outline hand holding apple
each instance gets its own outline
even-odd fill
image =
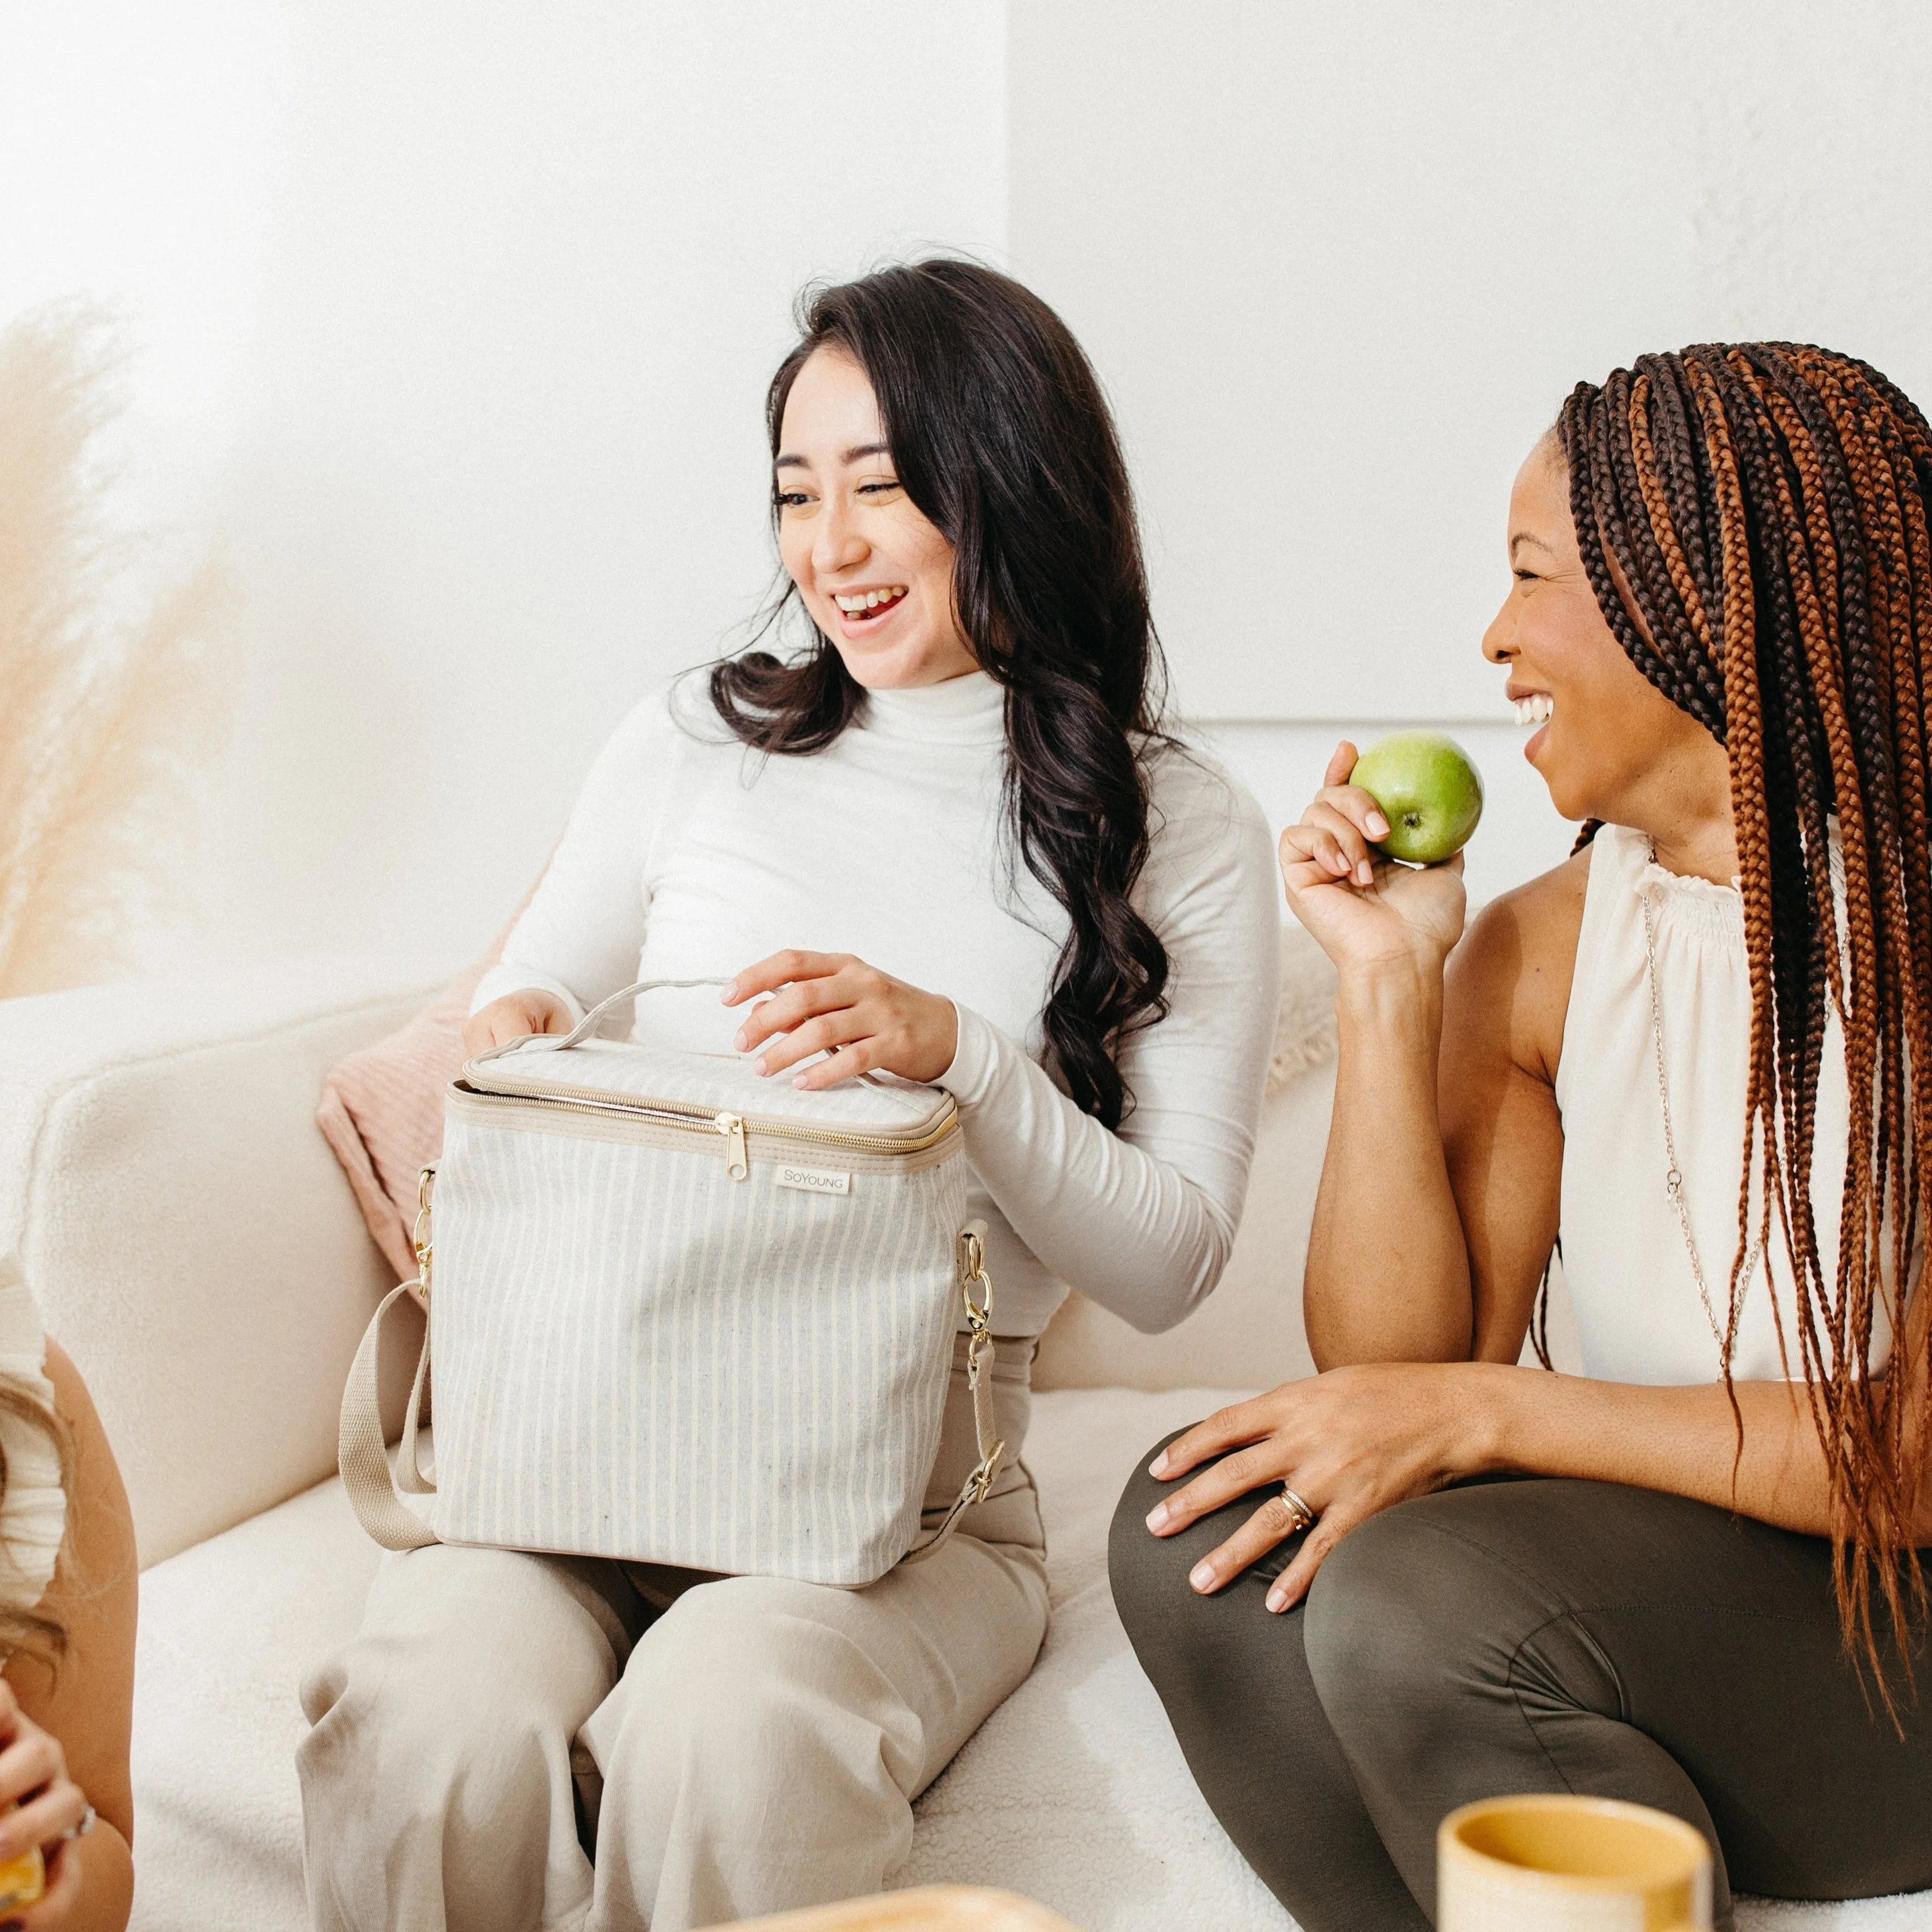
[[[1322,788],[1298,824],[1282,833],[1279,856],[1290,908],[1339,967],[1345,970],[1397,964],[1436,970],[1462,932],[1465,904],[1460,852],[1442,863],[1417,869],[1384,855],[1396,830],[1385,810],[1366,788],[1348,782],[1360,762],[1355,746],[1345,740],[1329,760]]]

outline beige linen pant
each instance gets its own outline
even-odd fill
[[[1014,1459],[942,1552],[857,1592],[770,1577],[715,1577],[646,1565],[442,1545],[384,1558],[358,1635],[304,1684],[302,1703],[313,1728],[299,1749],[310,1914],[318,1932],[668,1932],[878,1891],[910,1850],[913,1801],[1032,1667],[1048,1616],[1043,1538],[1032,1478]],[[934,1523],[976,1458],[962,1370],[956,1365],[941,1449],[927,1498]],[[1012,1446],[1024,1439],[1033,1342],[1001,1342],[994,1378],[998,1430]]]

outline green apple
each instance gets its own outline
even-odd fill
[[[1462,848],[1476,829],[1484,806],[1484,789],[1478,770],[1460,746],[1445,735],[1426,730],[1395,734],[1373,743],[1358,760],[1348,782],[1368,791],[1384,812],[1391,830],[1376,848],[1400,861],[1424,866],[1441,863]]]

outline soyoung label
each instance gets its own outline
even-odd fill
[[[778,1186],[814,1193],[844,1196],[850,1194],[851,1178],[848,1172],[832,1172],[781,1164],[775,1178]]]

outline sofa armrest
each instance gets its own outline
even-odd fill
[[[389,1276],[314,1118],[322,1079],[337,1059],[404,1022],[448,975],[434,962],[402,959],[314,961],[0,1000],[0,1251],[16,1252],[52,1333],[75,1358],[94,1395],[127,1480],[143,1566],[158,1562],[305,1488],[334,1469],[340,1390],[357,1340]]]

